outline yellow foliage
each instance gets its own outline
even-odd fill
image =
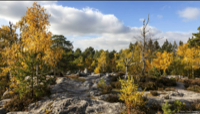
[[[119,97],[120,100],[124,101],[126,105],[129,110],[132,108],[135,108],[137,106],[141,106],[145,104],[146,103],[143,99],[142,96],[145,90],[143,92],[139,93],[138,91],[138,87],[135,83],[134,85],[134,80],[132,76],[128,76],[128,79],[126,80],[119,79],[119,80],[121,83],[121,87]]]

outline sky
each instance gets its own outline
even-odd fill
[[[193,32],[194,33],[198,32],[197,29],[200,25],[200,1],[38,1],[37,3],[44,7],[47,13],[52,15],[49,19],[51,25],[48,30],[55,34],[60,34],[64,35],[67,39],[73,42],[74,50],[79,47],[82,51],[88,47],[91,46],[96,50],[102,49],[111,51],[113,49],[117,51],[121,49],[129,48],[128,47],[131,41],[133,44],[136,40],[133,37],[140,37],[141,29],[143,24],[143,20],[148,18],[149,13],[149,23],[147,29],[151,32],[149,32],[152,37],[152,39],[157,38],[162,38],[158,41],[161,46],[166,39],[170,42],[176,41],[178,43],[181,39],[185,44],[190,36],[191,37]],[[26,7],[31,7],[34,1],[0,1],[0,25],[9,25],[9,21],[13,22],[14,24],[20,20],[22,16],[24,16],[26,11]]]

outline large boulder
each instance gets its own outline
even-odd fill
[[[118,114],[124,110],[125,108],[125,106],[123,104],[119,103],[110,103],[103,101],[97,101],[89,98],[83,97],[66,98],[62,98],[60,97],[53,100],[48,99],[39,101],[35,104],[35,103],[30,104],[28,107],[28,111],[31,112],[37,113],[38,114],[43,113],[46,111],[43,109],[51,109],[51,113],[56,114],[81,114],[98,113],[102,112],[105,114]]]

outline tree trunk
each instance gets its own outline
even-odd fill
[[[128,69],[128,65],[125,65],[126,69],[125,79],[127,79]]]
[[[36,66],[36,71],[37,83],[38,85],[38,63]]]

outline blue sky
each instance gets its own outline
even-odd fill
[[[130,42],[136,42],[133,38],[139,36],[142,24],[142,20],[147,18],[149,13],[150,15],[149,29],[155,38],[162,37],[162,40],[159,40],[160,46],[167,38],[170,42],[183,40],[181,41],[186,42],[190,36],[191,37],[193,32],[198,32],[197,29],[200,24],[200,1],[44,1],[38,3],[43,6],[47,9],[47,13],[52,14],[49,20],[51,24],[50,31],[54,34],[62,34],[66,36],[69,40],[74,42],[73,44],[75,49],[79,47],[83,50],[88,47],[91,46],[97,49],[119,50],[122,49],[127,48]],[[31,7],[33,2],[33,1],[26,2],[24,1],[17,2],[11,1],[7,2],[3,1],[4,2],[0,2],[0,25],[8,25],[9,20],[15,23],[24,15],[25,15],[26,7]]]

